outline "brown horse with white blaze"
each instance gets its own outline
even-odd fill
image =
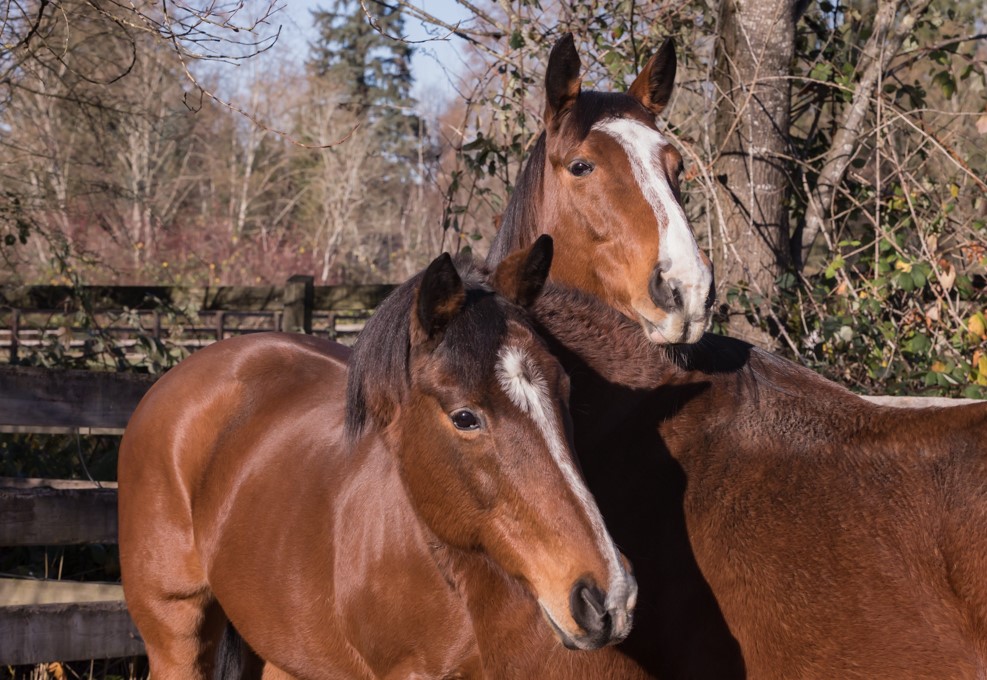
[[[343,346],[298,334],[255,334],[224,341],[197,352],[158,381],[135,410],[120,446],[120,554],[126,600],[145,643],[156,680],[210,678],[219,641],[230,622],[259,657],[298,678],[483,677],[489,668],[511,668],[510,651],[526,640],[497,640],[501,628],[485,619],[515,608],[527,612],[519,627],[543,642],[556,636],[571,649],[595,649],[623,639],[630,629],[636,586],[575,466],[569,444],[567,377],[528,324],[524,310],[540,293],[551,259],[551,240],[546,238],[505,261],[486,280],[463,279],[447,255],[391,295],[366,327],[352,356]],[[502,595],[490,601],[486,584]]]
[[[638,315],[598,288],[603,277],[626,276],[617,289],[640,284],[631,274],[595,257],[568,283],[583,290],[549,290],[534,304],[535,319],[571,378],[571,407],[576,448],[587,480],[613,536],[634,565],[640,588],[633,633],[615,648],[660,679],[774,680],[987,679],[987,403],[944,408],[896,409],[872,404],[805,368],[734,339],[707,334],[690,346],[658,345],[641,333]],[[525,218],[556,198],[520,190],[513,196],[489,262],[495,263],[512,246],[524,246],[537,236],[539,226]],[[552,230],[560,254],[585,242],[580,228]],[[565,91],[579,92],[578,68],[553,72],[549,67],[548,108],[553,107],[552,79],[572,78]],[[636,231],[609,236],[636,243]],[[541,174],[543,161],[534,155],[529,163]],[[555,50],[569,53],[572,46],[562,41]],[[552,64],[568,61],[553,52]]]
[[[987,403],[941,408],[907,409],[878,406],[800,366],[732,338],[709,335],[693,346],[673,348],[648,343],[634,323],[597,299],[575,292],[551,291],[535,303],[536,318],[570,376],[575,444],[586,478],[615,540],[633,563],[640,588],[633,633],[616,648],[662,680],[830,680],[932,680],[941,678],[981,680],[987,676],[987,432]]]
[[[699,340],[708,325],[714,296],[713,268],[707,256],[699,249],[680,202],[679,185],[682,157],[656,127],[656,117],[669,102],[676,71],[675,47],[669,40],[653,55],[626,94],[583,91],[579,83],[580,61],[571,35],[564,36],[552,50],[546,75],[545,129],[533,149],[501,222],[511,227],[500,231],[492,244],[487,261],[498,262],[523,243],[531,243],[539,233],[563,236],[556,240],[556,255],[551,276],[554,281],[592,293],[640,324],[651,341],[662,344],[691,343]]]

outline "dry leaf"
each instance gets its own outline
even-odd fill
[[[977,131],[981,134],[987,135],[987,113],[985,113],[977,120],[976,125]]]
[[[948,262],[944,263],[940,262],[941,270],[938,276],[939,281],[945,291],[950,291],[956,279],[957,275],[956,269]]]
[[[970,333],[981,338],[987,337],[987,324],[983,315],[978,312],[970,317],[967,322],[967,328]]]

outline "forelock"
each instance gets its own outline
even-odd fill
[[[395,290],[376,311],[361,333],[349,363],[347,394],[346,429],[351,442],[366,432],[385,426],[396,405],[405,399],[410,387],[410,324],[416,289],[423,275],[418,274]],[[467,288],[464,306],[451,320],[433,354],[453,379],[467,389],[480,389],[486,376],[493,375],[497,354],[507,334],[507,317],[521,313],[516,307],[496,294],[485,284],[486,270],[470,259],[457,258],[457,268]]]
[[[653,119],[639,102],[632,97],[623,93],[588,91],[584,91],[580,95],[573,110],[573,130],[579,139],[584,139],[596,124],[606,119],[627,118]]]
[[[507,318],[511,305],[491,291],[484,289],[472,289],[467,292],[467,300],[463,310],[449,325],[440,344],[436,349],[436,357],[454,373],[454,379],[469,391],[481,388],[485,377],[493,374],[496,357],[507,334]]]

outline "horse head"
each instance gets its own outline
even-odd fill
[[[552,258],[552,239],[543,236],[526,250],[516,252],[478,282],[475,270],[460,274],[449,255],[438,257],[406,290],[414,298],[403,334],[379,310],[360,337],[371,342],[382,329],[391,337],[405,335],[407,360],[404,385],[395,387],[369,377],[359,342],[351,367],[351,379],[364,383],[353,395],[373,411],[398,458],[406,491],[423,524],[447,547],[473,554],[480,552],[529,589],[562,642],[571,648],[594,649],[623,639],[629,633],[637,586],[607,530],[575,463],[567,411],[568,377],[528,322],[526,310],[541,292]]]
[[[675,47],[669,39],[651,58],[625,94],[581,90],[580,63],[571,35],[566,35],[553,47],[546,72],[544,121],[546,128],[518,182],[488,259],[492,263],[544,232],[555,237],[556,256],[552,279],[594,294],[641,325],[650,341],[661,344],[696,343],[708,326],[714,295],[712,266],[707,256],[699,249],[682,206],[678,183],[683,159],[656,126],[656,116],[665,108],[672,92],[676,68]]]

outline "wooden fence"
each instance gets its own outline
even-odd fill
[[[345,342],[355,337],[368,315],[392,289],[394,285],[315,286],[311,276],[293,276],[282,286],[228,287],[201,288],[172,286],[147,287],[53,286],[7,287],[0,290],[0,359],[15,363],[27,353],[57,342],[67,352],[79,358],[91,352],[100,340],[109,341],[115,351],[133,360],[143,352],[139,337],[152,338],[191,351],[211,342],[236,334],[268,330],[306,332]]]
[[[121,585],[21,579],[0,579],[0,666],[142,655],[144,647],[126,611]],[[123,373],[54,370],[0,366],[0,432],[24,432],[96,434],[121,434],[136,404],[153,382],[152,376]],[[117,543],[116,483],[86,481],[0,478],[0,546],[63,546],[90,543]]]

